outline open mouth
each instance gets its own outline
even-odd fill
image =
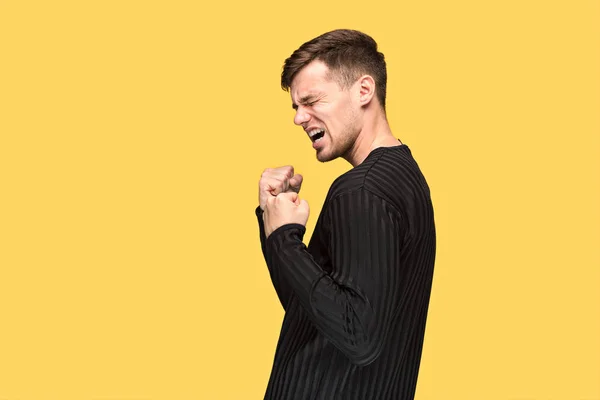
[[[323,129],[317,129],[319,130],[315,130],[309,133],[309,136],[313,143],[317,141],[323,137],[325,132]]]

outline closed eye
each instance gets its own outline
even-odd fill
[[[311,107],[319,101],[317,100],[313,100],[315,101],[307,102],[303,102],[300,104],[306,107]],[[292,107],[295,111],[296,110],[298,109],[298,105],[294,104],[293,103]]]

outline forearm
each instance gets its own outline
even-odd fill
[[[291,288],[315,325],[327,338],[355,364],[366,365],[378,356],[384,333],[377,325],[382,319],[371,300],[358,286],[338,283],[316,263],[302,242],[305,227],[295,224],[289,224],[278,229],[270,235],[266,243],[266,252],[271,258],[271,268],[279,272]]]
[[[266,237],[264,228],[264,224],[262,216],[263,212],[260,207],[256,207],[255,213],[257,217],[259,228],[259,234],[261,245],[261,247],[273,285],[284,310],[287,310],[287,308],[292,291],[290,287],[281,275],[280,270],[272,267],[272,262],[266,251]]]

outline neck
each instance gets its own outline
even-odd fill
[[[397,146],[402,144],[398,139],[394,137],[392,133],[384,113],[379,111],[376,116],[370,119],[366,118],[366,121],[358,135],[351,149],[344,157],[354,168],[363,162],[366,158],[375,148]]]

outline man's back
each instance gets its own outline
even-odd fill
[[[361,399],[413,399],[416,386],[432,280],[435,254],[435,233],[433,209],[427,184],[407,145],[375,148],[362,163],[337,179],[328,193],[308,248],[301,243],[305,227],[293,224],[282,227],[266,239],[261,235],[263,247],[273,282],[286,312],[265,399]]]

